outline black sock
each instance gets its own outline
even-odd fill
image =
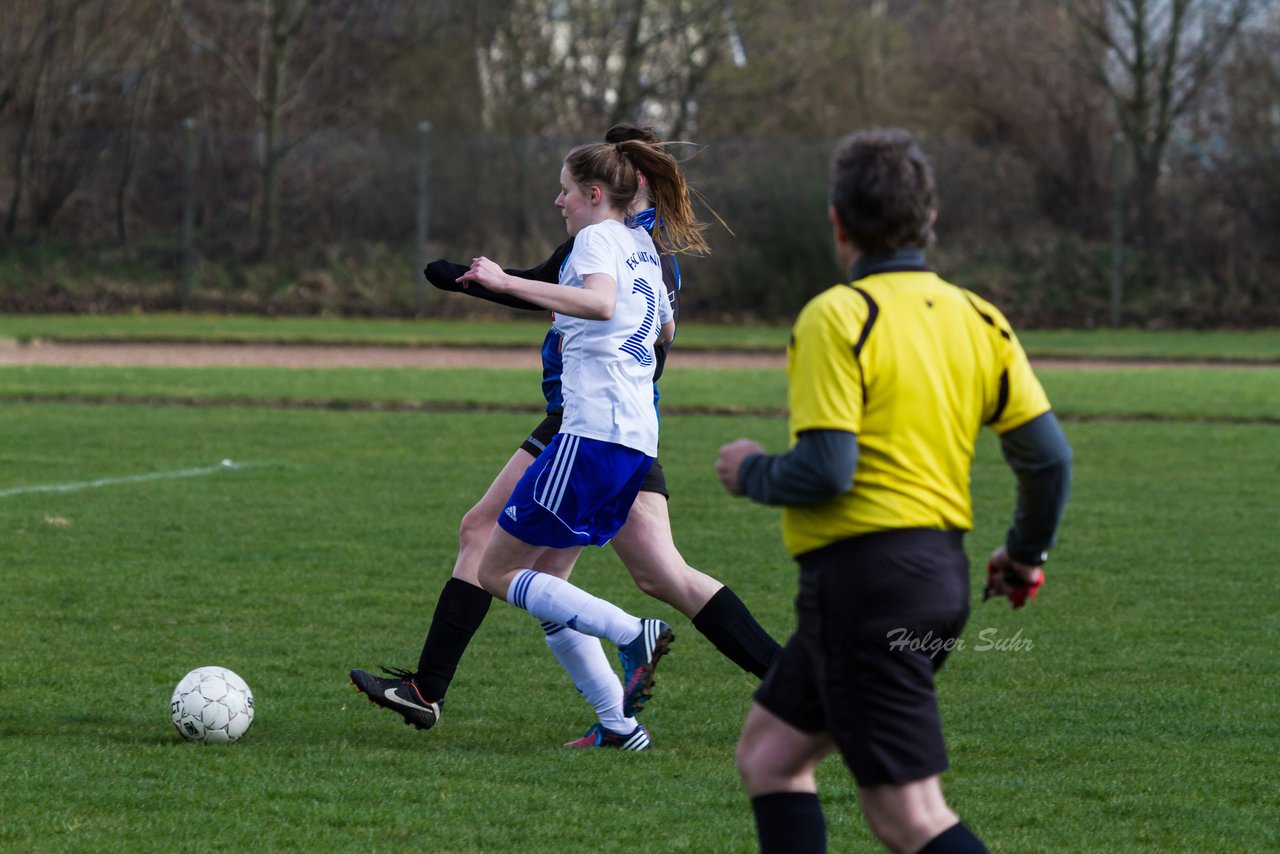
[[[757,796],[751,801],[755,816],[760,854],[819,854],[826,851],[827,838],[824,818],[818,796],[814,793],[782,792]]]
[[[692,623],[720,652],[744,670],[762,679],[781,647],[760,625],[745,605],[729,587],[725,586],[716,593],[693,618]]]
[[[421,652],[418,669],[414,681],[425,699],[437,702],[442,701],[456,671],[458,664],[472,637],[483,621],[492,601],[492,596],[481,588],[456,578],[450,578],[442,590]]]
[[[932,839],[919,850],[918,854],[987,854],[988,850],[984,844],[962,823],[958,823]]]

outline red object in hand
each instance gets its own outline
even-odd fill
[[[1036,575],[1033,581],[1027,582],[1022,579],[1021,575],[1011,568],[1004,570],[1003,575],[1003,581],[1008,590],[1006,594],[996,594],[994,583],[1000,572],[990,560],[988,566],[988,579],[983,598],[984,602],[996,595],[1007,595],[1013,609],[1020,609],[1025,605],[1028,599],[1036,597],[1045,580],[1043,568],[1037,570]]]

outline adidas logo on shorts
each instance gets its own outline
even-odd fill
[[[504,514],[514,521],[518,521],[516,507],[513,505],[505,507]]]

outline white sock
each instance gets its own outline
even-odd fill
[[[529,612],[542,621],[558,623],[586,634],[609,640],[620,647],[639,637],[642,622],[611,603],[587,593],[568,582],[551,575],[523,568],[516,574],[506,594],[508,602]]]
[[[622,715],[623,688],[598,639],[581,633],[559,624],[543,622],[542,626],[546,636],[546,643],[570,677],[579,693],[592,707],[602,725],[613,731],[628,734],[635,730],[636,722],[634,718],[627,718]]]

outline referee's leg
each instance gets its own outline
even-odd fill
[[[967,835],[978,847],[937,847],[936,851],[983,852],[988,850],[960,824],[958,816],[948,807],[943,796],[939,776],[934,776],[904,784],[885,784],[858,788],[861,806],[869,827],[889,850],[896,852],[919,852],[935,841],[946,843],[962,841],[958,837]]]
[[[736,752],[737,767],[753,807],[760,850],[764,854],[806,854],[826,851],[825,823],[817,794],[815,771],[823,759],[835,750],[835,745],[827,733],[806,733],[792,726],[756,702],[748,713]]]

